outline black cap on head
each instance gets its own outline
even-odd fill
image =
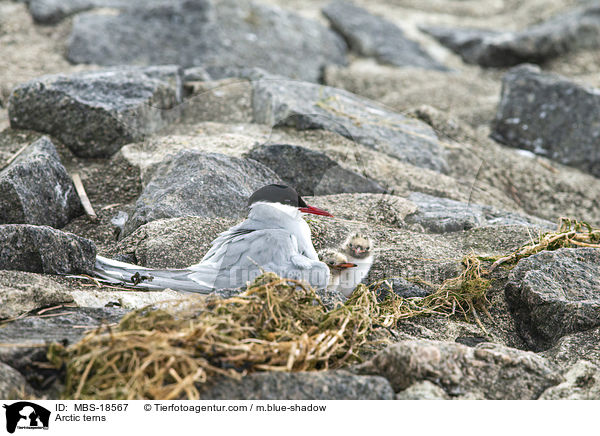
[[[293,188],[288,186],[275,184],[271,184],[263,187],[254,192],[250,197],[248,201],[248,206],[261,201],[265,202],[278,203],[295,207],[307,207],[307,205],[304,201]]]

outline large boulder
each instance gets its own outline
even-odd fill
[[[103,65],[133,64],[138,65],[167,64],[177,64],[185,67],[202,66],[209,68],[232,67],[261,67],[268,71],[301,80],[318,81],[323,67],[328,63],[345,64],[345,42],[332,31],[315,21],[304,18],[279,8],[252,2],[231,0],[217,1],[202,0],[194,1],[177,0],[151,4],[125,10],[118,14],[84,13],[75,17],[68,47],[68,59],[76,63],[91,63]]]
[[[45,226],[37,226],[21,224],[0,225],[0,270],[17,270],[50,274],[65,274],[88,273],[92,272],[95,261],[96,249],[94,243],[90,240]]]
[[[559,15],[549,20],[517,32],[501,32],[482,29],[467,28],[422,27],[423,30],[460,55],[465,62],[477,64],[487,67],[505,67],[527,62],[539,63],[578,49],[600,47],[600,7],[596,5],[588,7],[580,8]]]
[[[201,398],[205,400],[283,400],[370,400],[392,400],[394,394],[390,385],[384,377],[355,375],[344,371],[327,371],[325,372],[301,372],[297,373],[277,372],[257,373],[248,375],[238,381],[230,379],[220,379],[208,386],[202,386]]]
[[[241,218],[247,215],[247,200],[254,191],[265,185],[281,182],[278,176],[265,166],[251,159],[237,158],[215,153],[208,153],[192,150],[183,150],[166,159],[152,169],[150,179],[136,203],[136,210],[126,223],[121,235],[125,237],[141,225],[157,219],[187,216]]]
[[[54,227],[61,227],[82,213],[82,207],[70,177],[61,162],[53,143],[46,137],[42,137],[27,147],[13,162],[0,172],[0,224],[19,223],[23,224],[46,225]]]
[[[507,300],[512,310],[521,334],[529,347],[535,350],[546,349],[553,345],[563,336],[600,326],[600,249],[592,248],[566,248],[553,251],[545,251],[521,260],[511,273],[505,289]]]
[[[349,44],[351,49],[361,55],[375,57],[379,62],[401,67],[412,66],[443,71],[448,70],[445,66],[435,60],[420,47],[418,43],[407,38],[402,30],[394,24],[386,19],[370,13],[366,10],[346,1],[336,0],[324,7],[322,11],[336,31],[343,35],[345,39]]]
[[[493,127],[492,137],[507,145],[528,150],[567,165],[579,168],[596,176],[600,176],[600,150],[598,143],[600,136],[600,125],[598,121],[600,114],[600,90],[583,87],[561,76],[542,72],[538,67],[525,65],[513,68],[503,78],[502,94]]]
[[[182,89],[181,70],[176,66],[143,67],[121,67],[110,70],[44,76],[22,84],[14,89],[9,100],[9,116],[11,127],[17,129],[27,129],[52,134],[68,146],[75,155],[82,157],[108,157],[120,149],[121,145],[138,140],[162,128],[178,117],[177,106],[182,102]]]
[[[287,185],[294,186],[301,196],[321,195],[345,193],[381,193],[385,191],[383,187],[362,175],[343,167],[323,153],[299,146],[283,144],[260,145],[252,149],[246,156],[264,164],[275,172]]]
[[[392,112],[373,102],[343,90],[316,85],[311,83],[287,80],[283,77],[264,76],[253,80],[253,101],[254,121],[272,126],[290,126],[299,130],[318,129],[333,131],[354,141],[404,162],[441,172],[446,171],[445,151],[433,130],[423,122]]]
[[[444,389],[447,394],[455,397],[467,395],[473,395],[488,399],[536,399],[549,387],[564,381],[551,363],[533,353],[489,343],[483,343],[474,348],[456,343],[422,340],[413,341],[402,341],[391,346],[378,353],[374,358],[358,367],[358,372],[362,374],[379,375],[387,378],[396,392],[405,390],[415,383],[426,380]]]

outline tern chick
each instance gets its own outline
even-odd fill
[[[349,262],[346,256],[341,252],[331,249],[324,249],[319,254],[320,259],[329,267],[330,273],[329,282],[327,288],[329,290],[334,290],[341,291],[341,276],[343,272],[350,268],[354,268],[358,265]]]
[[[358,233],[351,234],[341,248],[341,253],[345,255],[348,262],[358,265],[351,270],[343,271],[340,278],[340,290],[344,295],[349,296],[368,274],[373,263],[374,258],[372,254],[373,243],[368,237]]]

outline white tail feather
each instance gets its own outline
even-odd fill
[[[96,276],[111,282],[131,287],[149,289],[170,289],[183,292],[205,293],[209,293],[213,291],[213,287],[199,279],[199,272],[186,269],[152,269],[139,266],[118,261],[100,256],[96,256],[95,271]]]

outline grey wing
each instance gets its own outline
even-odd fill
[[[260,230],[266,230],[265,224],[256,220],[246,219],[246,220],[219,234],[219,236],[215,239],[211,245],[211,247],[200,263],[220,261],[226,253],[229,244],[233,241],[237,240],[237,238]]]
[[[214,288],[235,288],[243,285],[252,280],[261,273],[261,269],[281,274],[290,269],[291,257],[298,254],[298,245],[295,237],[285,230],[271,229],[269,230],[257,230],[244,233],[240,233],[235,236],[228,235],[228,241],[221,246],[214,254],[206,259],[209,263],[215,263],[218,271],[214,279]],[[204,264],[204,260],[199,265],[191,268],[197,268]],[[206,281],[205,276],[201,280]]]
[[[228,245],[226,254],[221,264],[221,268],[230,268],[238,265],[257,264],[264,268],[268,265],[273,264],[289,263],[290,257],[298,253],[298,246],[295,237],[285,230],[273,229],[269,230],[259,230],[239,236],[231,241]]]

